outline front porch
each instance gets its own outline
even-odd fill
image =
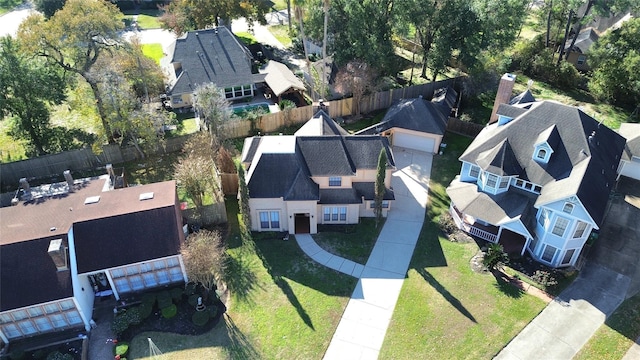
[[[501,244],[505,252],[509,254],[516,254],[523,255],[527,241],[525,236],[505,228],[479,222],[475,219],[462,213],[452,204],[450,206],[450,212],[458,228],[470,235],[489,242]]]

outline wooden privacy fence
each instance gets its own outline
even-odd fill
[[[475,138],[485,126],[480,124],[473,123],[455,118],[450,117],[448,120],[446,130],[451,132],[470,137]]]
[[[210,205],[203,206],[201,216],[197,212],[196,208],[189,208],[182,211],[182,215],[186,218],[188,223],[191,224],[207,225],[216,224],[222,224],[227,222],[227,216],[226,212],[225,203],[222,201],[217,203]]]
[[[104,166],[108,163],[117,164],[138,159],[140,155],[133,146],[103,145],[101,154],[95,154],[88,148],[63,152],[15,162],[0,164],[0,183],[3,189],[8,187],[13,188],[18,184],[20,178],[36,178],[40,179],[63,174],[64,170],[78,171],[97,168]],[[223,125],[222,130],[228,138],[238,138],[253,135],[259,132],[264,134],[273,133],[282,127],[302,124],[311,118],[317,108],[313,106],[305,106],[275,113],[262,115],[253,123],[249,120],[232,121]],[[422,96],[430,100],[435,90],[448,86],[454,86],[459,77],[430,83],[377,92],[363,98],[360,102],[360,112],[365,113],[388,108],[397,100]],[[354,115],[355,107],[351,98],[326,102],[330,118],[336,118]],[[179,151],[190,136],[186,135],[178,137],[166,139],[163,147],[159,147],[154,151],[149,152],[148,156]],[[465,126],[454,124],[451,131],[458,132],[472,136],[480,131],[470,130],[470,125]]]

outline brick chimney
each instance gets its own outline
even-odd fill
[[[491,116],[489,120],[489,124],[495,123],[498,118],[497,114],[497,110],[500,104],[508,104],[512,96],[514,86],[516,77],[514,74],[505,73],[500,80]]]

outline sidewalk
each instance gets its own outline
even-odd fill
[[[399,295],[424,219],[432,157],[430,154],[394,148],[394,154],[398,170],[393,173],[392,183],[396,199],[353,293],[324,357],[325,360],[344,359],[377,359],[381,347]]]

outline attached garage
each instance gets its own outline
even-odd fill
[[[640,124],[630,123],[624,123],[620,125],[619,134],[626,138],[626,143],[618,168],[618,172],[619,176],[624,176],[639,180],[640,180]]]
[[[392,145],[420,151],[428,152],[432,153],[436,151],[436,139],[420,135],[412,134],[402,132],[394,131],[392,138]]]

